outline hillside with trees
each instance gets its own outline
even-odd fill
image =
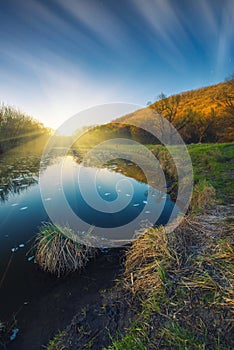
[[[48,133],[49,131],[44,125],[31,117],[23,113],[12,107],[1,105],[0,108],[0,154],[10,149],[32,140]]]
[[[172,123],[180,133],[186,143],[209,142],[231,142],[234,138],[234,74],[226,82],[198,89],[167,97],[163,94],[159,95],[158,100],[146,108],[127,115],[115,120],[120,123],[137,125],[143,128],[147,126],[151,128],[156,127],[154,118],[156,114],[160,114]]]

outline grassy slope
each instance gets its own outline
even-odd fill
[[[180,94],[181,98],[180,103],[178,107],[178,117],[185,115],[190,108],[197,112],[201,113],[206,116],[210,115],[211,107],[215,109],[217,116],[223,115],[223,110],[222,106],[218,103],[218,99],[222,96],[223,91],[226,86],[229,90],[227,83],[221,83],[205,87],[194,90],[184,92]],[[136,121],[138,125],[140,124],[144,124],[144,119],[145,117],[143,112],[150,107],[145,108],[147,109],[143,109],[138,112],[129,114],[124,116],[117,119],[119,122],[123,122],[127,123],[132,121]],[[151,107],[156,107],[159,102],[156,102],[151,105]]]
[[[213,185],[217,192],[217,198],[221,201],[227,204],[230,203],[234,203],[234,143],[225,143],[223,144],[204,144],[190,145],[188,146],[194,169],[194,178],[195,182],[203,180],[207,180]]]
[[[227,114],[225,107],[226,103],[225,94],[233,97],[233,86],[228,82],[201,88],[196,90],[187,91],[179,94],[180,98],[180,102],[176,108],[176,114],[173,118],[172,124],[179,130],[181,135],[187,143],[200,141],[215,142],[233,142],[234,133],[234,127],[231,121],[231,116]],[[155,111],[161,112],[164,117],[168,118],[164,102],[158,100],[150,106],[116,119],[116,122],[136,125],[142,128],[148,128],[149,131],[156,127]],[[178,95],[174,95],[167,98],[166,100],[169,106]],[[186,118],[187,122],[180,130],[180,126],[184,124],[183,119]]]

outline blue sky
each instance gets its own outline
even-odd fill
[[[162,92],[170,94],[220,82],[230,75],[234,70],[234,0],[72,0],[9,0],[0,2],[0,100],[15,106],[42,121],[48,126],[57,127],[70,116],[84,109],[99,104],[115,102],[122,102],[146,105],[147,101],[153,101]]]

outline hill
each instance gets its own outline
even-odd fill
[[[195,142],[226,142],[233,141],[234,135],[234,75],[228,81],[214,85],[193,90],[174,95],[167,98],[163,93],[156,102],[145,108],[117,119],[114,122],[125,124],[133,124],[143,128],[148,127],[155,127],[155,112],[159,113],[170,121],[177,129],[187,143]]]

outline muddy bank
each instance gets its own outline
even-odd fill
[[[162,270],[154,269],[152,257],[148,254],[152,248],[156,265],[159,256],[153,246],[154,240],[160,239],[160,236],[149,236],[148,241],[152,247],[145,250],[148,240],[133,244],[127,254],[124,274],[123,274],[117,287],[99,297],[96,302],[86,308],[83,314],[77,313],[50,349],[57,350],[63,349],[70,350],[80,350],[86,348],[96,350],[105,348],[112,344],[113,340],[120,339],[120,348],[133,349],[139,348],[146,349],[180,349],[185,344],[187,349],[198,349],[205,348],[210,350],[215,348],[230,349],[234,347],[233,330],[233,299],[231,294],[233,279],[230,269],[233,258],[232,252],[233,240],[234,207],[218,205],[204,214],[188,218],[177,232],[174,240],[164,243],[170,249],[165,253],[172,265],[168,265],[166,273],[162,276]],[[139,263],[135,271],[133,266],[127,266],[132,258],[139,258]],[[136,255],[137,244],[142,248]],[[154,281],[158,282],[156,290],[154,285]],[[174,251],[175,255],[170,256],[169,253]],[[165,260],[161,260],[165,267]],[[130,274],[132,268],[135,272]],[[146,269],[151,269],[149,274]],[[122,342],[123,333],[125,338]]]
[[[99,297],[94,304],[90,305],[85,309],[83,314],[77,314],[66,328],[53,349],[60,349],[79,350],[88,348],[91,349],[103,349],[111,344],[113,338],[122,333],[129,326],[131,321],[134,317],[134,310],[131,306],[129,296],[117,292],[113,293],[109,291],[107,294]]]
[[[100,303],[102,291],[112,287],[115,279],[121,271],[123,253],[123,249],[115,249],[107,253],[99,255],[93,262],[90,262],[86,269],[80,274],[75,274],[63,279],[55,279],[53,286],[42,292],[41,296],[31,300],[28,305],[24,306],[17,316],[17,326],[20,330],[19,334],[16,339],[6,347],[10,350],[37,350],[44,349],[49,340],[60,330],[64,329],[74,316],[84,314],[86,308],[90,305]]]

